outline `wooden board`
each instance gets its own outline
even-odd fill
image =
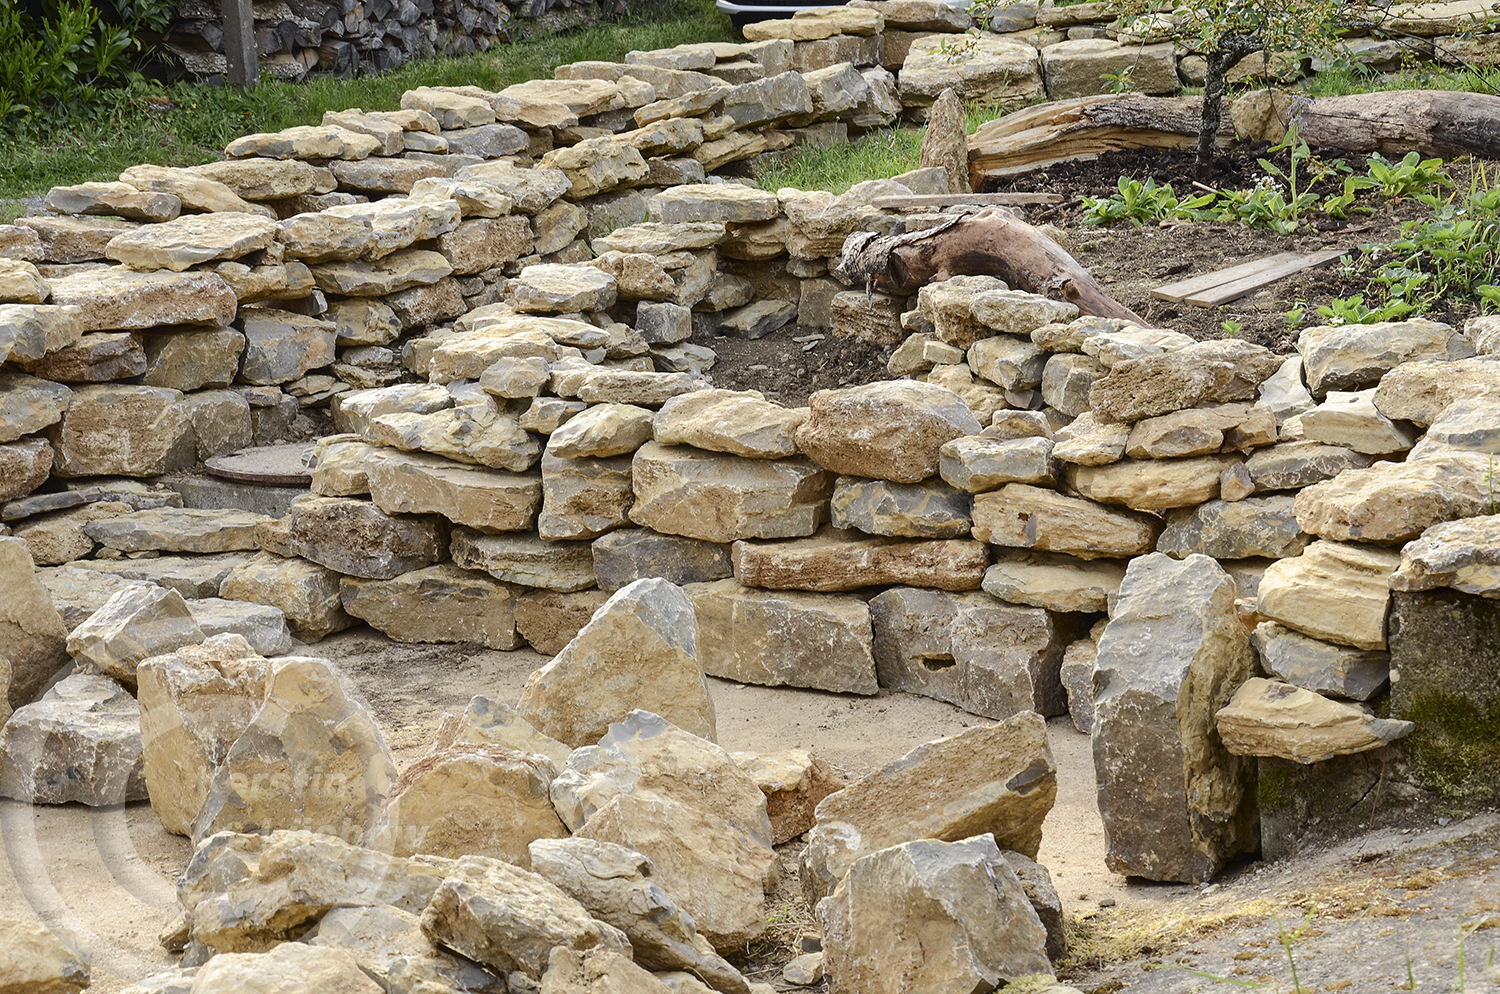
[[[1058,194],[1036,193],[993,193],[987,194],[971,193],[970,194],[918,195],[880,197],[871,201],[873,207],[884,209],[901,209],[942,208],[961,205],[992,206],[1051,204],[1062,203],[1065,198]]]
[[[1150,291],[1150,297],[1176,303],[1193,295],[1236,280],[1255,275],[1265,270],[1300,257],[1299,253],[1287,252],[1270,256],[1160,287]]]
[[[1338,259],[1347,252],[1343,249],[1331,249],[1315,253],[1268,268],[1254,275],[1230,281],[1186,298],[1185,303],[1203,307],[1215,307],[1242,297],[1262,287],[1300,271],[1325,265]]]

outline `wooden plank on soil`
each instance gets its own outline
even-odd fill
[[[1185,303],[1205,307],[1215,307],[1242,297],[1262,287],[1300,271],[1325,265],[1340,258],[1347,251],[1343,249],[1330,249],[1304,256],[1299,259],[1286,262],[1257,274],[1224,284],[1185,299]]]
[[[1267,269],[1300,257],[1298,253],[1286,252],[1262,258],[1160,287],[1150,291],[1150,297],[1176,303],[1193,295],[1236,280],[1255,275]]]
[[[988,194],[965,194],[889,196],[876,198],[871,202],[874,207],[882,209],[923,208],[940,208],[963,205],[994,206],[1049,204],[1062,203],[1065,198],[1060,194],[1037,193],[992,193]]]

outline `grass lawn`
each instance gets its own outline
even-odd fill
[[[268,80],[251,94],[202,84],[138,85],[108,94],[92,115],[70,115],[55,124],[34,123],[23,135],[0,133],[0,223],[21,210],[4,199],[37,195],[56,185],[116,179],[121,171],[135,164],[192,165],[221,157],[223,146],[240,135],[319,123],[325,110],[397,109],[402,91],[420,86],[476,85],[494,90],[532,78],[550,78],[556,65],[583,60],[621,61],[627,52],[694,42],[741,40],[727,17],[714,9],[712,0],[670,0],[666,3],[641,4],[620,23],[501,46],[463,58],[416,61],[386,75],[342,79],[324,76],[298,85]]]

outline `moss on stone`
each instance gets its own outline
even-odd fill
[[[1416,723],[1416,730],[1404,743],[1415,777],[1424,785],[1437,792],[1440,804],[1450,814],[1467,814],[1500,797],[1500,706],[1483,709],[1467,697],[1445,691],[1428,689],[1412,696],[1402,716]]]

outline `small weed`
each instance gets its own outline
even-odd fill
[[[1135,92],[1136,86],[1132,78],[1133,65],[1122,68],[1116,72],[1108,72],[1101,74],[1100,78],[1108,92],[1116,94]]]
[[[1399,298],[1382,307],[1373,309],[1365,305],[1363,294],[1356,294],[1346,298],[1333,298],[1328,305],[1317,306],[1317,312],[1331,325],[1376,323],[1401,319],[1410,314],[1415,308]]]
[[[1215,200],[1215,194],[1207,193],[1180,200],[1170,184],[1158,186],[1153,178],[1148,178],[1145,183],[1122,175],[1117,184],[1117,192],[1106,199],[1082,198],[1085,224],[1098,225],[1118,220],[1128,220],[1139,228],[1144,222],[1172,218],[1191,220],[1207,220],[1212,214],[1204,208]]]
[[[1235,337],[1243,330],[1244,326],[1242,323],[1231,319],[1226,319],[1220,323],[1221,330],[1228,337]]]

